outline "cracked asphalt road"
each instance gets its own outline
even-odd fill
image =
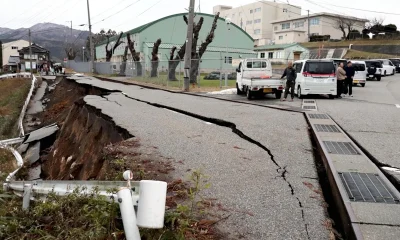
[[[328,239],[328,231],[323,224],[326,220],[322,199],[317,194],[319,187],[306,121],[302,114],[283,111],[187,95],[177,94],[96,80],[81,79],[77,82],[111,90],[119,90],[125,93],[113,93],[107,96],[86,96],[84,100],[90,105],[99,109],[114,120],[116,124],[126,129],[143,143],[143,148],[155,146],[161,155],[176,160],[175,177],[184,177],[189,169],[203,169],[204,174],[209,175],[212,186],[205,194],[209,197],[216,198],[228,211],[224,214],[232,214],[228,219],[220,222],[218,226],[225,234],[225,239]]]

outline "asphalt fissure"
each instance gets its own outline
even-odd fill
[[[290,182],[287,178],[288,171],[286,170],[286,166],[282,167],[276,160],[271,150],[258,141],[248,136],[237,128],[236,124],[221,119],[213,118],[208,117],[193,113],[187,111],[172,107],[156,103],[154,103],[134,98],[123,93],[122,94],[126,97],[133,100],[140,102],[145,103],[152,106],[165,109],[172,111],[191,117],[220,126],[229,128],[237,135],[241,138],[257,146],[266,151],[270,158],[270,160],[276,167],[276,171],[285,182],[290,190],[292,196],[295,196],[295,190]],[[301,200],[297,197],[295,197],[297,201],[301,211],[302,220],[305,222],[305,229],[308,239],[311,239],[309,233],[308,229],[308,225],[305,220],[304,212],[304,208]]]

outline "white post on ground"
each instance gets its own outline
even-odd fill
[[[167,188],[167,183],[162,181],[142,180],[140,182],[139,193],[139,197],[137,217],[137,225],[144,228],[157,229],[162,229],[164,226],[164,221],[166,200]]]
[[[121,188],[117,193],[118,200],[120,208],[123,223],[125,234],[127,240],[139,240],[141,239],[138,226],[137,225],[136,220],[136,216],[134,208],[134,204],[132,199],[131,190],[128,188]]]
[[[28,210],[30,204],[30,200],[32,189],[32,185],[30,184],[24,184],[23,191],[24,189],[23,194],[23,204],[22,209],[24,210]]]

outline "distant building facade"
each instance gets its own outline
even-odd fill
[[[318,13],[316,14],[311,14],[309,18],[306,16],[291,17],[290,19],[284,18],[277,20],[271,22],[273,27],[272,28],[273,32],[272,39],[275,44],[288,44],[302,42],[308,42],[309,36],[318,35],[330,35],[330,39],[341,39],[343,35],[342,31],[337,28],[339,19],[346,21],[351,21],[353,24],[353,29],[361,32],[365,28],[365,24],[370,20],[328,13]],[[310,26],[310,33],[308,33],[308,23]]]
[[[228,18],[235,24],[248,33],[255,41],[255,45],[265,45],[271,43],[273,36],[272,26],[271,22],[280,19],[289,19],[293,17],[301,16],[301,7],[287,4],[268,1],[258,1],[253,3],[234,8],[227,6],[218,5],[213,8],[213,14],[220,12],[220,16],[223,18]]]
[[[276,63],[283,64],[281,63],[286,63],[289,61],[294,61],[302,59],[308,58],[309,54],[309,50],[306,48],[300,45],[296,43],[292,44],[278,44],[258,46],[253,50],[258,53],[257,54],[258,58],[269,59],[271,62]]]
[[[25,40],[17,40],[11,42],[3,43],[1,47],[3,52],[2,55],[2,62],[3,66],[8,65],[10,57],[18,57],[19,55],[18,51],[25,47],[27,47],[29,46],[29,42]]]
[[[50,64],[50,51],[36,44],[32,44],[31,49],[31,53],[30,55],[29,46],[25,47],[19,50],[18,50],[20,61],[21,67],[21,71],[29,71],[31,67],[29,62],[32,62],[32,69],[36,72],[39,68],[41,66]]]

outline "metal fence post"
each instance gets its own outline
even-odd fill
[[[117,195],[121,213],[124,228],[125,234],[127,240],[139,240],[141,239],[138,226],[137,227],[136,216],[133,201],[132,202],[131,190],[127,188],[122,188],[121,190],[117,192]]]
[[[28,210],[30,204],[30,200],[32,189],[32,185],[30,184],[25,184],[23,188],[24,189],[23,196],[23,204],[22,209],[24,210]]]

